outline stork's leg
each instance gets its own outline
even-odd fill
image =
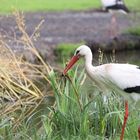
[[[139,140],[140,140],[140,125],[138,128],[138,136]]]
[[[111,23],[110,34],[110,38],[113,39],[117,38],[119,28],[118,30],[118,27],[117,22],[115,14],[113,14],[111,18]]]
[[[128,117],[129,114],[128,109],[128,101],[125,101],[125,111],[124,120],[122,128],[121,137],[120,135],[120,140],[123,140],[124,134],[125,129]]]

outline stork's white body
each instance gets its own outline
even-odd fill
[[[106,7],[111,6],[116,4],[116,0],[101,0],[102,3],[104,7]]]
[[[126,95],[131,95],[133,99],[137,101],[140,100],[140,67],[136,65],[126,64],[113,63],[101,65],[99,66],[93,66],[92,63],[92,54],[91,50],[88,46],[84,45],[83,45],[78,48],[77,49],[74,56],[74,59],[72,58],[66,69],[64,71],[64,75],[81,56],[83,56],[85,60],[85,68],[89,76],[95,83],[100,89],[104,91],[110,87],[114,86],[126,92]],[[76,61],[74,60],[76,57]],[[134,92],[137,91],[139,92]]]
[[[120,5],[124,5],[124,4],[123,0],[101,0],[103,6],[106,7],[107,7],[119,4]]]
[[[116,13],[120,12],[125,14],[129,13],[129,11],[127,7],[125,5],[123,1],[124,0],[101,0],[102,4],[104,9],[112,13]]]
[[[138,66],[129,64],[125,64],[109,63],[111,64],[106,64],[94,67],[95,66],[89,66],[85,64],[86,70],[88,74],[99,88],[103,90],[104,92],[107,88],[112,87],[114,87],[115,84],[117,89],[118,88],[119,88],[123,90],[129,88],[134,88],[138,86],[140,86],[140,69],[138,69]],[[126,94],[130,94],[132,98],[136,101],[140,100],[140,93],[136,93],[134,92],[132,93],[128,93]]]
[[[109,28],[110,37],[112,38],[116,38],[119,32],[118,31],[119,27],[117,23],[115,15],[117,14],[115,13],[121,13],[126,14],[130,12],[129,10],[124,3],[123,0],[101,0],[103,7],[104,10],[109,12],[112,13],[111,24],[111,26]]]

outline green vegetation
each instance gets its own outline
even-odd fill
[[[80,43],[78,44],[60,44],[55,48],[54,52],[57,58],[58,63],[59,62],[64,62],[62,61],[68,59],[68,55],[69,56],[73,55],[74,52],[78,45],[79,46],[83,44],[85,43]]]
[[[100,6],[100,2],[97,0],[98,1],[90,0],[69,0],[71,1],[63,0],[9,0],[11,1],[7,0],[1,0],[0,3],[1,1],[1,6],[0,11],[3,12],[8,12],[12,10],[12,8],[13,8],[25,11],[39,11],[37,10],[44,11],[48,11],[53,10],[57,11],[68,10],[78,10],[83,9],[96,8]]]
[[[125,0],[125,3],[131,11],[132,10],[140,11],[140,9],[138,5],[140,5],[140,1],[138,0],[133,0],[133,2],[130,0]]]
[[[0,12],[9,12],[13,10],[13,9],[17,9],[25,11],[54,11],[71,10],[84,10],[88,9],[101,8],[102,6],[100,0],[69,0],[71,1],[65,0],[9,0],[0,0],[1,7],[0,8]],[[133,0],[133,2],[130,0],[125,0],[125,2],[130,9],[131,10],[139,10],[140,1],[138,0]]]
[[[139,27],[134,27],[127,30],[126,33],[132,34],[133,35],[140,36],[140,27],[138,26]]]
[[[104,95],[100,94],[98,90],[90,87],[86,88],[86,82],[83,82],[84,75],[84,71],[78,74],[78,68],[74,69],[76,70],[69,72],[70,78],[64,79],[64,77],[61,77],[54,73],[53,70],[49,72],[49,78],[55,98],[55,102],[53,106],[49,106],[45,103],[44,107],[37,110],[29,117],[21,122],[20,126],[16,130],[13,128],[14,124],[11,120],[7,120],[7,118],[2,118],[0,124],[1,126],[0,131],[0,135],[1,139],[13,140],[17,139],[28,140],[26,139],[39,140],[62,140],[60,139],[67,140],[71,139],[74,140],[92,140],[97,139],[101,140],[106,137],[112,140],[112,139],[119,140],[123,118],[124,107],[120,97],[113,93],[104,100]],[[137,125],[140,123],[138,110],[135,110],[131,105],[130,110],[130,114],[125,133],[125,139],[137,139]],[[41,114],[42,110],[48,110],[48,112]]]
[[[53,90],[55,91],[56,105],[55,111],[51,109],[52,113],[52,120],[48,119],[48,117],[46,117],[47,126],[48,126],[48,122],[50,122],[52,126],[55,126],[55,128],[50,130],[52,130],[52,135],[51,133],[52,139],[56,137],[59,139],[63,138],[64,139],[78,139],[80,140],[85,139],[89,140],[96,139],[102,139],[106,137],[110,139],[116,139],[119,137],[122,123],[123,121],[123,108],[124,110],[123,103],[120,98],[120,97],[115,94],[109,95],[106,100],[105,102],[104,97],[104,96],[99,93],[99,91],[92,87],[87,87],[86,83],[85,82],[83,83],[83,81],[84,76],[82,71],[79,76],[78,72],[78,68],[75,69],[77,70],[75,70],[70,73],[70,77],[74,77],[70,80],[68,77],[66,83],[62,81],[58,80],[59,82],[56,81],[57,77],[53,74],[51,79]],[[131,111],[135,114],[135,117],[130,115],[129,121],[127,125],[127,130],[125,134],[125,137],[131,139],[136,139],[137,137],[136,131],[134,131],[137,130],[137,124],[138,124],[140,120],[138,118],[134,118],[139,114],[136,110]],[[136,129],[134,130],[131,128]]]

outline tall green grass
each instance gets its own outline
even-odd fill
[[[82,82],[85,77],[83,70],[80,74],[78,71],[78,68],[77,68],[69,73],[69,78],[60,77],[59,73],[55,73],[52,69],[49,73],[49,79],[53,90],[55,101],[53,105],[49,106],[45,103],[44,106],[40,107],[29,117],[23,120],[18,128],[19,129],[14,129],[13,126],[12,118],[8,119],[3,118],[0,122],[0,139],[14,140],[19,139],[25,140],[29,139],[36,140],[61,140],[59,139],[68,140],[93,140],[97,139],[101,140],[106,138],[111,139],[118,140],[121,132],[121,128],[123,121],[124,109],[123,100],[115,93],[110,94],[107,96],[105,96],[96,89],[94,84],[92,88],[91,85],[87,87],[87,81]],[[130,115],[127,124],[125,134],[125,139],[137,139],[137,127],[140,122],[139,117],[139,112],[134,106],[130,107]]]
[[[88,91],[85,84],[81,86],[80,84],[83,79],[83,71],[79,76],[77,68],[74,72],[71,72],[70,77],[74,77],[70,80],[69,78],[65,81],[57,82],[57,75],[56,77],[54,73],[51,77],[52,85],[53,89],[55,92],[55,96],[56,102],[55,106],[51,111],[51,115],[52,115],[51,119],[47,117],[46,118],[44,126],[46,130],[47,132],[51,129],[47,130],[48,127],[45,127],[50,121],[50,124],[52,132],[50,136],[52,140],[55,136],[59,139],[95,139],[102,139],[106,138],[113,139],[118,139],[119,136],[121,132],[121,128],[123,120],[123,115],[124,109],[123,102],[120,97],[116,94],[112,92],[112,95],[107,96],[105,101],[104,96],[99,91],[95,90],[90,90],[93,92],[91,97],[87,91]],[[137,125],[140,120],[137,118],[134,119],[133,116],[130,115],[125,135],[126,138],[136,139],[137,137]],[[135,112],[135,117],[137,116],[138,118],[138,112],[135,111],[133,113]],[[132,130],[133,127],[133,132]]]

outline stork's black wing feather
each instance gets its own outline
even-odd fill
[[[128,93],[135,93],[133,92],[138,93],[140,94],[140,86],[137,86],[133,87],[125,88],[124,91]]]

